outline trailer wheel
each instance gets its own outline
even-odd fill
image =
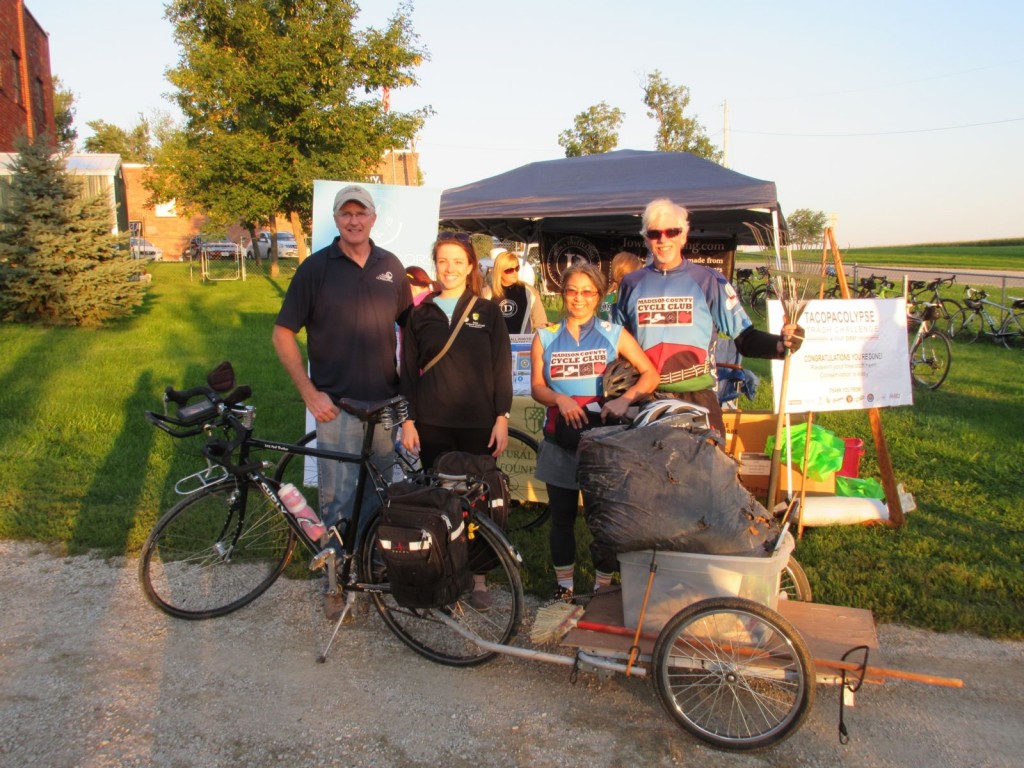
[[[671,617],[656,641],[653,658],[655,687],[666,711],[685,730],[715,747],[738,751],[754,751],[781,742],[800,726],[814,701],[816,679],[813,660],[804,640],[790,622],[775,611],[759,603],[736,597],[718,597],[697,602]]]

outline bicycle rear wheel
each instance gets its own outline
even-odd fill
[[[225,615],[248,604],[268,589],[288,564],[296,543],[296,536],[279,510],[252,481],[230,478],[192,493],[176,505],[159,520],[145,542],[140,562],[140,579],[147,598],[157,607],[172,616],[187,619],[204,619]]]
[[[949,329],[949,336],[957,342],[974,343],[983,332],[983,320],[981,314],[974,310],[964,308],[956,313],[950,320]]]
[[[466,631],[493,643],[506,644],[517,634],[522,617],[524,599],[518,557],[503,536],[488,522],[473,526],[472,534],[483,542],[483,549],[472,556],[475,563],[488,559],[493,566],[485,575],[487,591],[493,601],[489,608],[481,610],[473,606],[469,591],[449,606],[433,609],[413,609],[400,606],[388,591],[369,593],[378,611],[386,624],[400,640],[417,653],[432,661],[451,666],[473,666],[492,660],[498,652],[485,650],[442,621],[442,615],[458,622]],[[386,584],[387,576],[377,542],[378,516],[372,523],[362,549],[362,572],[364,579],[374,584]]]
[[[507,527],[509,531],[530,529],[542,525],[549,517],[548,504],[539,500],[539,492],[541,485],[534,476],[536,467],[538,451],[538,443],[531,435],[514,428],[509,430],[508,447],[498,459],[498,466],[507,475],[511,502]]]
[[[1000,329],[1000,337],[1004,345],[1010,348],[1015,348],[1019,349],[1024,348],[1024,312],[1017,312],[1006,317]]]
[[[950,369],[952,353],[951,343],[948,337],[943,333],[935,331],[930,331],[922,337],[912,350],[910,358],[911,372],[914,382],[929,389],[937,389],[945,380]]]

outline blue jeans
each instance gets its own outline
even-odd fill
[[[327,526],[336,525],[340,519],[352,520],[360,464],[319,459],[318,467],[319,495],[322,519]],[[343,410],[335,419],[329,422],[317,422],[317,444],[319,448],[358,455],[361,450],[364,437],[364,422]],[[378,470],[386,474],[396,461],[394,450],[394,430],[385,430],[378,423],[374,429],[371,461]],[[379,502],[372,480],[368,477],[360,513],[359,536],[364,529]],[[348,547],[354,544],[353,540],[345,542]]]

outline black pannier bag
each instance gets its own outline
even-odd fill
[[[382,511],[377,537],[393,596],[400,605],[412,608],[433,608],[451,604],[472,585],[472,574],[468,566],[469,555],[463,504],[459,495],[445,488],[425,486],[409,481],[391,485],[388,490],[389,504]]]
[[[510,493],[508,487],[508,479],[498,466],[494,457],[489,455],[479,455],[458,451],[451,451],[439,455],[434,463],[434,471],[441,476],[442,482],[446,478],[478,478],[486,484],[486,496],[481,499],[469,499],[477,506],[477,510],[484,512],[503,530],[506,528],[510,502]]]
[[[738,480],[738,464],[707,439],[709,433],[688,431],[689,417],[666,418],[638,428],[605,429],[584,436],[579,449],[577,478],[583,494],[586,520],[594,536],[595,551],[614,554],[649,549],[706,554],[763,556],[780,534],[778,523]]]
[[[483,493],[466,493],[466,500],[478,514],[482,513],[491,518],[502,530],[506,529],[511,500],[507,477],[498,466],[494,457],[487,455],[479,455],[458,451],[451,451],[439,455],[435,460],[433,468],[442,483],[457,490],[467,490],[465,484],[469,478],[481,480],[486,486]],[[472,573],[485,573],[497,566],[497,560],[487,544],[481,538],[475,537],[469,541],[470,569]]]

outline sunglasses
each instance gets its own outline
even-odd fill
[[[511,274],[516,273],[520,271],[520,264],[513,267],[509,267],[503,270],[504,274]]]
[[[471,244],[471,237],[468,233],[445,231],[438,234],[437,239],[438,242],[451,241],[455,241],[467,244]]]
[[[646,230],[645,235],[648,239],[655,241],[660,240],[664,236],[671,239],[680,236],[684,229],[676,227],[662,230],[654,229],[650,229]]]
[[[591,289],[585,289],[581,290],[574,288],[567,288],[563,291],[566,297],[573,297],[578,295],[586,299],[590,299],[595,297],[598,295],[598,291]]]

